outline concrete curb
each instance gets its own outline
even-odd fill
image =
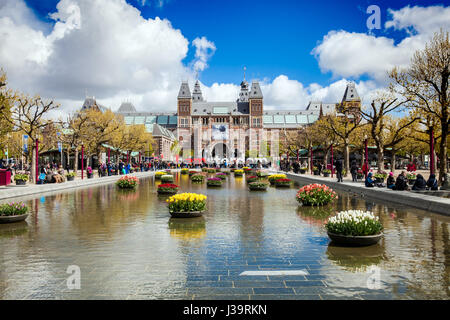
[[[408,191],[396,191],[385,188],[367,188],[361,183],[355,183],[346,181],[339,183],[328,178],[317,176],[310,176],[299,174],[280,172],[278,173],[285,173],[289,179],[303,184],[306,183],[318,183],[325,184],[337,190],[356,193],[362,195],[381,201],[390,202],[420,209],[431,212],[438,213],[443,215],[450,216],[450,199],[427,195],[419,192],[416,193]]]
[[[83,180],[79,179],[72,181],[67,181],[63,183],[57,184],[32,185],[22,186],[19,187],[14,185],[13,186],[3,187],[0,188],[0,201],[6,199],[21,197],[38,194],[44,194],[67,190],[92,186],[110,184],[115,182],[124,175],[117,175],[119,176],[100,177],[89,179],[85,179]],[[139,178],[152,177],[154,174],[153,170],[148,172],[139,172],[128,175],[130,176],[134,176]]]

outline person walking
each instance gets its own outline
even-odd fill
[[[351,167],[350,170],[352,177],[352,182],[357,182],[357,174],[358,168],[356,164],[356,161],[352,161]]]
[[[336,173],[337,175],[338,181],[336,182],[343,182],[342,172],[343,168],[343,163],[341,159],[337,159],[335,162]]]

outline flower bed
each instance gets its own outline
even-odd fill
[[[257,177],[261,178],[265,178],[269,176],[270,174],[266,171],[262,171],[260,170],[256,172]]]
[[[226,180],[226,175],[227,177],[226,173],[222,172],[220,172],[216,174],[215,177],[220,178],[222,180]]]
[[[203,183],[205,179],[205,176],[201,174],[196,174],[191,176],[191,181],[197,183]]]
[[[274,185],[276,180],[281,179],[285,179],[288,177],[284,174],[273,174],[268,177],[268,179],[271,185]]]
[[[185,168],[182,168],[181,170],[181,174],[188,174],[189,173],[189,169]]]
[[[244,172],[244,170],[238,169],[234,171],[234,175],[235,177],[239,177],[243,176]]]
[[[259,180],[257,176],[247,176],[246,181],[248,183],[257,182]]]
[[[168,183],[170,184],[162,184],[158,185],[158,189],[157,190],[158,194],[174,194],[178,192],[179,185],[172,184]]]
[[[292,179],[277,179],[275,182],[275,186],[278,187],[290,187],[292,181],[290,180]]]
[[[182,213],[197,212],[201,212],[205,210],[206,206],[206,199],[207,199],[206,195],[193,193],[184,193],[178,194],[172,196],[165,201],[168,203],[169,213],[177,213],[184,212]]]
[[[174,180],[174,179],[173,175],[166,175],[168,174],[161,176],[161,182],[173,182]]]
[[[250,183],[249,184],[249,189],[253,191],[264,190],[266,190],[269,185],[268,183],[262,182],[252,182]]]
[[[160,171],[159,171],[155,173],[155,179],[159,179],[157,180],[161,179],[162,176],[166,175],[166,172]]]
[[[0,215],[1,217],[12,216],[25,215],[28,211],[28,207],[22,202],[11,202],[13,203],[8,203],[0,205]]]
[[[208,178],[207,181],[207,186],[221,186],[222,184],[222,180],[223,179],[214,177],[212,178]]]
[[[317,184],[311,184],[303,187],[298,190],[296,197],[297,201],[303,205],[310,206],[318,206],[325,205],[334,200],[338,198],[336,194],[332,189],[325,185]]]
[[[382,182],[386,179],[387,175],[387,173],[385,172],[378,172],[373,175],[373,176],[378,182]]]
[[[369,211],[365,212],[360,210],[351,210],[347,211],[343,211],[339,212],[336,216],[330,218],[325,226],[328,232],[339,235],[348,236],[366,236],[377,235],[381,233],[383,229],[383,227],[378,217],[375,217],[373,213]]]
[[[139,183],[139,182],[138,178],[129,176],[123,176],[125,177],[121,177],[116,183],[117,186],[122,189],[132,189],[136,187]]]

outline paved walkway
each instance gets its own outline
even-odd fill
[[[337,190],[341,190],[356,193],[383,201],[386,201],[400,204],[450,216],[450,198],[447,198],[429,195],[432,191],[421,192],[401,191],[396,191],[386,188],[366,188],[363,182],[352,182],[349,177],[344,178],[344,182],[338,183],[336,177],[330,177],[316,176],[308,174],[295,174],[290,172],[286,175],[291,179],[300,183],[324,183]],[[433,191],[437,193],[448,193],[448,191]]]
[[[84,178],[82,181],[81,178],[77,178],[73,181],[67,181],[63,183],[55,183],[39,185],[32,184],[28,184],[24,186],[16,186],[15,184],[11,184],[7,186],[0,186],[0,200],[25,196],[44,193],[52,192],[88,186],[113,183],[122,177],[124,175],[117,175],[119,176],[100,177],[95,177],[91,179]],[[148,177],[154,175],[154,171],[150,171],[146,172],[140,172],[129,174],[130,176],[143,177]]]

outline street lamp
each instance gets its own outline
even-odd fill
[[[364,136],[365,140],[365,178],[367,178],[368,172],[369,171],[368,166],[368,139],[367,135]]]

